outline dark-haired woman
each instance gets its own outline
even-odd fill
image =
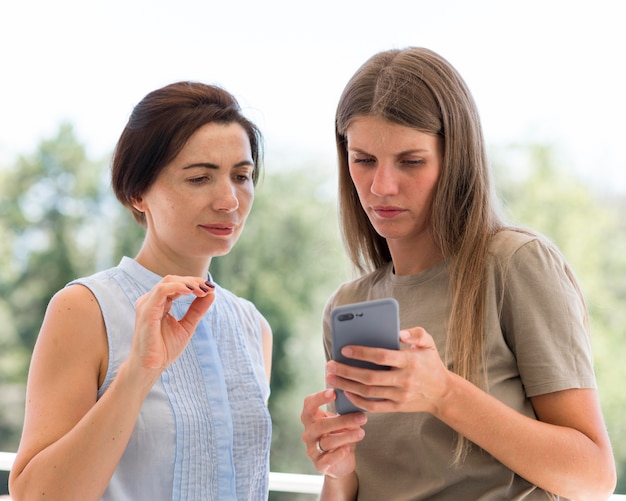
[[[112,186],[119,199],[146,229],[144,243],[134,259],[124,257],[117,267],[72,282],[54,296],[49,304],[32,358],[28,382],[26,412],[23,435],[9,482],[13,500],[206,500],[211,499],[248,500],[267,499],[271,422],[267,407],[272,341],[270,326],[251,303],[214,284],[208,272],[212,257],[227,254],[240,236],[253,202],[262,154],[261,133],[243,114],[235,98],[221,88],[194,82],[179,82],[151,92],[136,106],[118,142],[112,164]]]

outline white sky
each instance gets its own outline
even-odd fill
[[[535,141],[555,143],[567,158],[566,165],[591,183],[626,190],[626,96],[626,0],[429,0],[318,0],[311,2],[280,0],[20,0],[0,4],[0,166],[10,165],[18,154],[32,153],[41,139],[52,137],[62,120],[70,121],[93,157],[110,153],[133,106],[149,91],[176,80],[191,79],[220,84],[236,95],[251,118],[258,122],[266,137],[266,169],[277,169],[288,160],[299,163],[321,158],[334,162],[333,117],[341,89],[358,66],[376,51],[410,45],[427,46],[447,58],[463,74],[478,104],[488,145]]]

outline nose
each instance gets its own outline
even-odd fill
[[[379,162],[374,171],[370,190],[375,195],[383,197],[397,194],[399,182],[396,176],[396,172],[392,164],[388,163]]]
[[[213,204],[215,210],[223,212],[233,212],[239,208],[239,201],[236,188],[231,182],[226,182],[220,183],[216,186],[216,195]]]

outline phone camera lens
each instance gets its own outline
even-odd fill
[[[338,316],[338,320],[341,321],[353,320],[354,316],[352,313],[345,313],[347,314],[342,314]]]

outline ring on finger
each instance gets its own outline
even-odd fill
[[[319,454],[324,454],[329,451],[322,448],[320,441],[321,441],[321,438],[317,440],[316,444],[316,448]]]

